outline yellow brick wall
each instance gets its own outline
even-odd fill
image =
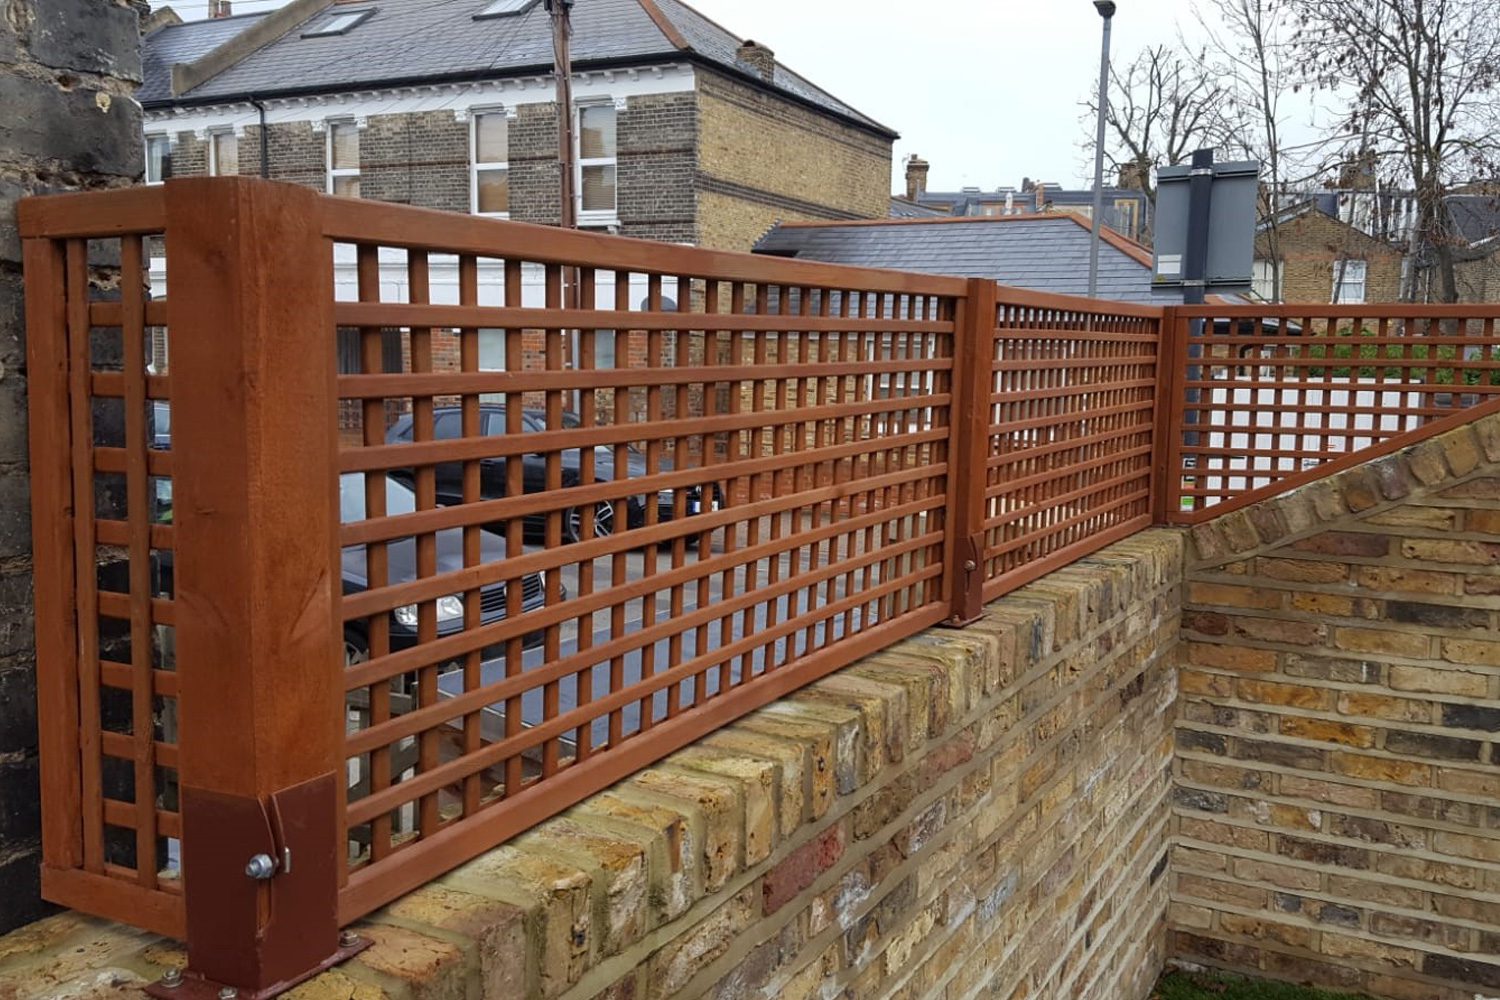
[[[991,604],[980,621],[963,631],[936,630],[895,645],[721,730],[404,898],[356,927],[374,946],[295,992],[304,997],[467,997],[476,1000],[664,1000],[668,998],[914,1000],[1146,1000],[1164,960],[1172,716],[1183,546],[1177,531],[1140,534]],[[140,986],[184,958],[180,949],[135,932],[63,914],[0,941],[0,982],[19,984],[20,996],[98,995],[99,969],[109,969],[112,998],[145,1000]]]
[[[892,149],[891,141],[708,71],[699,71],[700,146],[699,151],[699,227],[701,244],[712,248],[746,250],[777,220],[879,218],[888,216]]]
[[[1189,566],[1184,615],[1177,750],[1176,827],[1171,918],[1175,954],[1195,962],[1385,997],[1466,1000],[1500,993],[1500,743],[1500,415],[1194,530],[1197,564]]]
[[[1393,302],[1399,299],[1402,254],[1397,250],[1321,212],[1310,211],[1279,225],[1278,240],[1283,267],[1282,301],[1289,303],[1329,303],[1332,299],[1335,263],[1340,258],[1367,261],[1365,302]],[[1270,259],[1270,237],[1263,232],[1256,237],[1256,259]]]

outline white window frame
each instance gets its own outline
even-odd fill
[[[622,102],[609,100],[577,102],[574,114],[574,195],[577,219],[580,226],[615,226],[619,224],[619,150],[618,145],[619,115],[622,109]],[[592,158],[585,160],[582,154],[582,118],[586,108],[611,107],[615,115],[615,148],[613,156]],[[613,166],[615,170],[615,206],[609,210],[585,209],[583,202],[583,174],[585,167]]]
[[[516,16],[527,13],[539,0],[491,0],[480,12],[473,15],[473,20],[478,20]],[[506,6],[502,9],[496,9],[502,7],[502,1]]]
[[[1334,304],[1364,304],[1367,299],[1368,263],[1364,260],[1346,258],[1334,260],[1332,299]],[[1358,297],[1353,297],[1349,294],[1354,287],[1358,287]],[[1353,278],[1351,271],[1357,272],[1357,279]]]
[[[158,132],[156,133],[146,133],[144,137],[144,154],[145,158],[144,171],[145,184],[152,186],[162,184],[167,177],[158,177],[153,180],[150,175],[151,169],[151,147],[153,143],[159,141],[165,143],[167,147],[166,159],[170,163],[173,142],[169,133]]]
[[[1268,258],[1256,258],[1253,262],[1252,289],[1256,294],[1266,301],[1275,301],[1275,269],[1274,262]]]
[[[218,140],[226,135],[234,138],[236,146],[236,162],[238,155],[238,147],[239,135],[232,129],[216,129],[210,131],[207,136],[208,148],[208,171],[210,176],[238,176],[238,167],[234,175],[221,175],[219,171],[218,154]]]
[[[479,175],[482,170],[506,170],[507,188],[509,192],[509,161],[479,161],[478,135],[479,119],[486,115],[496,115],[506,120],[507,136],[507,157],[510,141],[509,130],[514,117],[504,108],[477,108],[469,110],[470,127],[469,131],[470,191],[471,213],[489,218],[510,219],[510,212],[497,213],[481,212],[479,208]]]
[[[374,8],[362,8],[364,9],[341,11],[335,10],[329,13],[316,24],[301,33],[301,38],[332,37],[346,34],[353,30],[375,13]]]
[[[326,122],[325,158],[326,176],[326,193],[331,195],[335,193],[335,178],[353,177],[361,180],[361,164],[351,168],[334,168],[334,149],[335,135],[337,128],[345,126],[355,129],[357,137],[361,130],[357,121],[353,119],[331,119]],[[362,149],[358,159],[362,162]]]

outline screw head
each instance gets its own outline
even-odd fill
[[[339,940],[339,946],[342,948],[350,948],[360,944],[361,940],[360,936],[355,932],[351,930],[345,930],[340,933]]]
[[[227,986],[220,989],[218,993],[218,1000],[236,1000],[238,993],[237,989],[233,987]]]
[[[181,985],[183,981],[182,971],[177,968],[172,968],[165,971],[160,978],[159,982],[162,987],[169,988],[175,988]]]

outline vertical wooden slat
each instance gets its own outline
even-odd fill
[[[408,300],[415,305],[430,302],[428,255],[424,251],[412,250],[407,253]],[[433,371],[432,328],[412,327],[409,336],[410,371],[416,375]],[[411,400],[413,440],[417,442],[431,441],[434,437],[433,397],[419,396]],[[431,532],[419,534],[415,541],[417,578],[429,578],[437,574],[437,536]],[[435,467],[426,464],[415,471],[416,510],[431,510],[437,507]],[[440,748],[439,732],[430,728],[419,736],[418,767],[423,774],[438,767]],[[439,825],[439,795],[432,793],[422,797],[419,804],[418,835],[426,837],[436,832]],[[419,706],[433,705],[438,699],[438,666],[430,663],[419,672],[416,694]],[[418,644],[432,643],[437,637],[437,610],[435,602],[425,601],[418,605]]]
[[[34,597],[36,619],[38,715],[49,722],[39,730],[43,862],[51,868],[72,869],[85,864],[80,715],[80,663],[84,625],[75,588],[89,578],[77,576],[75,560],[76,495],[73,489],[72,409],[70,405],[69,326],[75,310],[69,297],[82,297],[87,307],[87,289],[69,283],[73,275],[62,242],[32,237],[23,242],[26,306]],[[83,520],[91,520],[87,508]]]
[[[79,696],[79,751],[81,760],[84,869],[95,874],[104,872],[100,694],[99,685],[99,616],[96,560],[94,478],[92,459],[94,429],[89,380],[93,365],[88,312],[89,284],[86,241],[70,239],[66,245],[66,270],[72,474],[74,525],[74,573],[77,584],[77,633]]]
[[[461,306],[478,305],[478,265],[474,255],[460,255],[457,264],[458,295]],[[478,373],[480,365],[479,328],[467,325],[459,330],[459,369],[464,375]],[[460,399],[460,434],[467,438],[479,436],[483,432],[479,394],[465,392]],[[470,460],[463,463],[461,470],[462,502],[476,503],[481,497],[481,462]],[[482,533],[479,525],[466,525],[463,529],[463,562],[466,567],[478,566],[482,560]],[[475,773],[465,777],[462,794],[463,816],[471,816],[479,810],[483,792],[481,774]],[[482,718],[478,712],[469,712],[463,719],[463,745],[465,754],[477,753],[482,743]],[[482,679],[482,651],[474,649],[463,658],[464,691],[478,690]],[[478,628],[482,620],[482,594],[478,588],[465,591],[465,629]],[[520,523],[506,528],[506,552],[509,557],[520,550]],[[507,614],[514,614],[520,605],[520,594],[513,596],[507,588]],[[520,639],[507,648],[507,666],[513,659],[520,660]],[[506,332],[506,366],[510,365],[509,332]],[[508,305],[513,302],[507,280],[504,302]]]
[[[357,291],[360,302],[378,302],[380,298],[379,247],[361,243],[356,250]],[[384,372],[384,330],[377,325],[359,329],[360,368],[368,375]],[[364,401],[361,410],[362,444],[368,448],[384,443],[386,429],[385,402],[373,397]],[[365,517],[371,519],[385,516],[387,509],[387,477],[383,471],[365,473],[363,485]],[[366,585],[374,590],[389,583],[389,546],[382,542],[365,546]],[[378,794],[395,780],[391,746],[373,748],[369,755],[370,795]],[[370,659],[377,660],[390,652],[390,615],[384,611],[366,619],[366,638]],[[379,862],[392,850],[393,816],[385,812],[371,821],[371,859]],[[373,728],[391,719],[391,692],[389,684],[376,684],[368,690],[369,725]]]
[[[149,434],[145,380],[146,348],[144,329],[144,310],[142,245],[139,237],[124,237],[121,242],[121,284],[125,444],[127,452],[126,503],[129,536],[128,557],[132,683],[132,722],[137,882],[146,889],[155,889],[157,882],[157,855],[154,694],[152,654],[150,507],[147,456]]]

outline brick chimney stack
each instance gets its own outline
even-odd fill
[[[927,190],[927,180],[930,167],[930,163],[914,153],[908,159],[906,165],[906,196],[908,201],[917,201],[921,195]]]
[[[210,0],[209,9],[209,17],[212,19],[226,18],[232,16],[231,0]]]
[[[775,64],[774,53],[771,49],[752,40],[746,40],[740,47],[737,53],[737,59],[746,65],[766,83],[774,82]]]

